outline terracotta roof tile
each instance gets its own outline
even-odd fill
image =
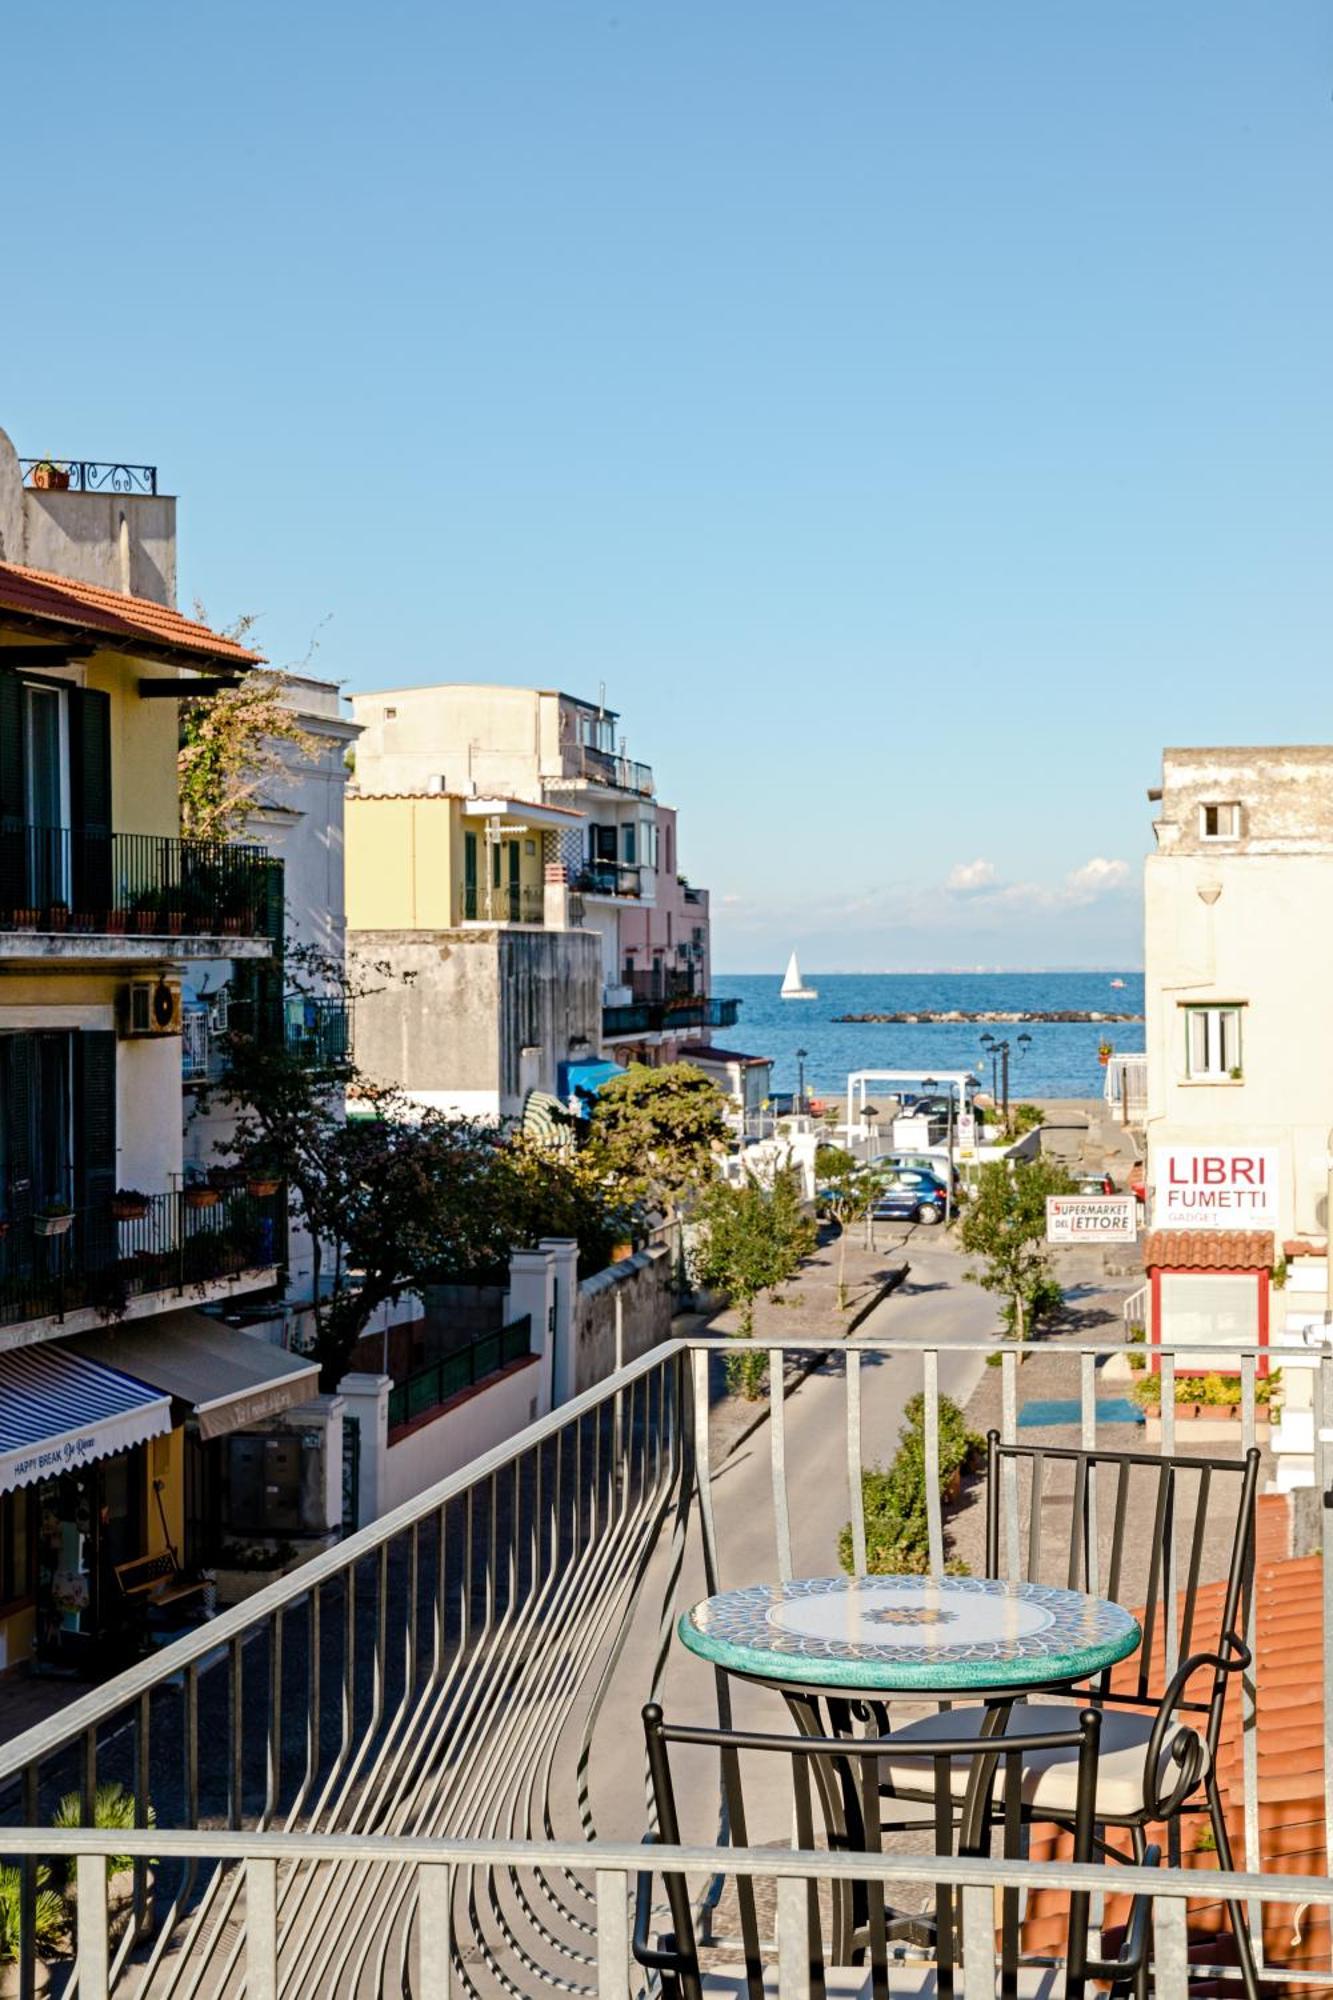
[[[261,663],[264,656],[167,607],[142,598],[26,566],[0,563],[0,611],[18,612],[21,616],[128,643],[124,650],[134,650],[135,641],[156,651],[184,652],[220,665],[248,666]]]
[[[1252,1271],[1271,1268],[1275,1261],[1275,1243],[1272,1231],[1216,1230],[1159,1230],[1148,1234],[1144,1250],[1144,1264],[1147,1269]]]

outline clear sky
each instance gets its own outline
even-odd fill
[[[6,9],[3,68],[10,111],[0,326],[0,420],[22,452],[153,460],[181,502],[182,602],[200,595],[215,621],[255,609],[271,657],[293,662],[319,627],[317,668],[353,687],[486,677],[605,695],[682,818],[682,864],[714,890],[719,967],[771,969],[796,945],[810,969],[1138,962],[1138,879],[1162,744],[1318,740],[1330,734],[1333,13],[1309,0],[387,0],[65,3]]]

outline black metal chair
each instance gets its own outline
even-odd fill
[[[1017,1524],[1017,1578],[1059,1585],[1136,1607],[1144,1630],[1131,1688],[1112,1689],[1109,1669],[1067,1703],[1015,1703],[1008,1726],[1021,1736],[1068,1735],[1084,1702],[1097,1706],[1103,1716],[1095,1817],[1099,1826],[1127,1830],[1136,1858],[1146,1851],[1148,1826],[1163,1823],[1177,1831],[1184,1815],[1208,1815],[1221,1869],[1233,1868],[1232,1850],[1216,1776],[1216,1759],[1230,1684],[1252,1664],[1244,1633],[1252,1569],[1258,1450],[1234,1458],[1190,1457],[1003,1444],[993,1431],[988,1440],[987,1575],[1010,1575],[1004,1517]],[[1068,1828],[1075,1824],[1077,1775],[1072,1752],[1051,1742],[1029,1757],[1024,1797],[1035,1814]],[[1198,1630],[1198,1596],[1210,1533],[1226,1566],[1218,1617],[1205,1633]],[[974,1739],[982,1711],[964,1707],[908,1725],[896,1735]],[[1259,1984],[1243,1906],[1228,1905],[1247,2000],[1256,2000]],[[1068,1542],[1055,1564],[1043,1554],[1043,1527],[1067,1498],[1070,1510]],[[1155,1640],[1164,1638],[1175,1610],[1177,1665],[1170,1671],[1155,1662]],[[1180,1541],[1183,1558],[1173,1607],[1170,1552]],[[1068,1490],[1052,1491],[1052,1469],[1069,1467]]]
[[[667,1724],[656,1704],[643,1711],[659,1843],[678,1845],[682,1839],[669,1745],[717,1750],[732,1843],[745,1847],[750,1836],[741,1768],[741,1755],[755,1752],[789,1760],[793,1785],[795,1849],[814,1850],[816,1794],[830,1849],[870,1855],[882,1853],[880,1787],[883,1760],[896,1756],[897,1738],[784,1736]],[[1020,1858],[1031,1813],[1022,1800],[1025,1761],[1056,1741],[1075,1758],[1079,1778],[1074,1859],[1091,1862],[1095,1854],[1094,1808],[1101,1715],[1089,1708],[1059,1737],[915,1738],[909,1752],[917,1790],[930,1800],[935,1853],[986,1855],[999,1833],[1005,1859]],[[807,1889],[807,1943],[813,2000],[889,2000],[889,1996],[950,2000],[960,1966],[957,1898],[946,1884],[937,1890],[933,1923],[888,1909],[882,1883],[869,1878],[857,1883],[861,1919],[851,1937],[853,1964],[826,1963],[817,1884]],[[774,2000],[775,1960],[761,1942],[754,1878],[736,1877],[744,1970],[704,1972],[690,1888],[682,1872],[661,1869],[672,1929],[652,1937],[653,1868],[639,1875],[633,1947],[637,1962],[659,1976],[663,2000]],[[1121,1956],[1108,1962],[1089,1955],[1089,1895],[1071,1895],[1064,1967],[1020,1964],[1019,1892],[1007,1887],[1001,1895],[1000,1991],[1023,2000],[1082,2000],[1090,1980],[1108,1983],[1114,2000],[1133,1991],[1146,1974],[1150,1920],[1149,1899],[1136,1897]],[[892,1956],[890,1945],[924,1930],[934,1934],[934,1964]],[[969,1803],[959,1818],[953,1780],[960,1767],[968,1781]]]

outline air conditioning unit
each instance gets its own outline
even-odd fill
[[[132,980],[120,991],[120,1033],[123,1038],[139,1038],[182,1034],[182,996],[180,980],[163,975]]]

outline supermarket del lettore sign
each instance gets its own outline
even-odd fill
[[[1271,1147],[1217,1147],[1209,1148],[1165,1146],[1153,1150],[1153,1225],[1159,1228],[1229,1228],[1276,1229],[1279,1222],[1279,1149]]]

